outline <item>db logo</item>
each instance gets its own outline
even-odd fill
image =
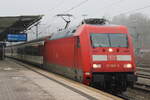
[[[116,59],[116,55],[108,55],[108,61],[116,61],[117,57]]]

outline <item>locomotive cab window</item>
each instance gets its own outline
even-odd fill
[[[89,35],[91,36],[91,41],[92,45],[94,48],[97,47],[128,47],[128,41],[127,34],[123,34],[113,33],[114,34],[108,33],[101,33],[99,34],[95,33],[97,34],[93,34]]]

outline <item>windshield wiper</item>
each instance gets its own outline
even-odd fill
[[[108,35],[108,39],[110,47],[111,47],[111,41],[109,33]]]

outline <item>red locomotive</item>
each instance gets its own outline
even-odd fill
[[[131,37],[128,33],[128,29],[124,26],[106,25],[98,25],[99,23],[103,24],[102,23],[103,20],[95,19],[87,19],[84,23],[75,30],[70,30],[58,33],[59,34],[53,34],[51,38],[45,41],[44,52],[44,66],[50,70],[57,73],[61,74],[65,76],[83,83],[89,85],[93,85],[98,84],[105,88],[110,88],[114,87],[119,89],[124,90],[128,87],[126,86],[132,85],[136,81],[136,77],[135,72],[136,68],[134,60],[134,56],[132,42]]]
[[[105,24],[105,20],[103,19],[87,19],[83,21],[81,25],[76,28],[68,29],[60,31],[54,34],[49,38],[46,39],[42,50],[43,67],[46,69],[56,73],[60,74],[77,81],[81,82],[85,84],[94,86],[97,85],[102,87],[106,89],[109,88],[114,88],[118,90],[123,91],[129,86],[133,86],[137,78],[135,74],[136,68],[135,64],[134,57],[132,42],[130,34],[128,34],[128,30],[125,26],[121,26]]]

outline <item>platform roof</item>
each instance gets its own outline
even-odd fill
[[[17,34],[26,30],[31,26],[42,19],[43,15],[35,15],[31,16],[11,16],[7,17],[9,16],[4,17],[0,17],[0,41],[1,41],[5,40],[8,33],[15,33],[13,34],[17,33]]]

